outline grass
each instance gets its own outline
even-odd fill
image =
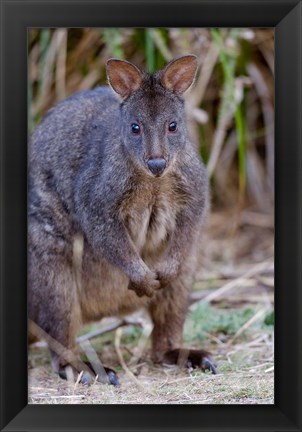
[[[216,360],[219,366],[220,373],[216,376],[198,371],[189,372],[181,371],[174,367],[163,367],[155,366],[147,360],[140,362],[136,368],[131,368],[139,381],[140,387],[119,368],[115,368],[119,376],[121,387],[117,388],[96,383],[90,387],[86,387],[80,384],[75,385],[63,381],[54,375],[48,366],[41,364],[33,369],[29,373],[30,380],[29,403],[49,404],[56,403],[60,404],[71,403],[100,404],[273,404],[274,371],[268,372],[273,363],[264,360],[270,350],[264,346],[252,353],[250,349],[243,354],[239,352],[231,355],[231,360],[227,360],[223,352],[216,356]],[[113,350],[109,350],[111,361],[110,365],[118,360]]]
[[[187,318],[184,331],[185,346],[204,347],[212,351],[219,369],[219,374],[215,376],[198,370],[181,370],[173,366],[156,366],[149,360],[150,342],[137,359],[137,349],[144,337],[141,328],[133,326],[124,327],[120,347],[124,361],[135,378],[131,378],[121,367],[114,345],[115,333],[107,333],[93,340],[92,345],[96,351],[102,351],[102,362],[116,370],[122,386],[118,388],[97,383],[90,387],[64,382],[51,372],[50,357],[46,347],[31,347],[29,362],[31,367],[29,371],[29,403],[63,404],[68,403],[103,404],[257,404],[272,404],[274,383],[273,360],[273,326],[266,323],[267,317],[271,316],[271,312],[257,321],[242,334],[238,338],[234,344],[229,344],[230,340],[258,310],[253,306],[226,310],[200,302],[193,306]]]
[[[208,338],[208,334],[214,334],[219,337],[223,337],[234,335],[243,325],[248,319],[252,317],[254,310],[250,307],[242,308],[238,310],[222,310],[214,308],[205,303],[201,302],[196,305],[191,311],[188,317],[185,325],[184,334],[185,342],[203,341]]]

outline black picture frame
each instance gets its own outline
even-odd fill
[[[154,0],[150,1],[42,0],[1,0],[1,211],[1,295],[0,300],[1,342],[1,431],[64,431],[200,431],[204,430],[289,431],[301,431],[301,329],[301,199],[302,195],[301,160],[301,96],[302,58],[301,45],[302,13],[301,0]],[[194,406],[120,405],[27,405],[27,312],[26,308],[27,252],[26,231],[27,177],[27,27],[120,27],[274,27],[276,40],[275,64],[276,68],[275,92],[276,102],[275,116],[276,148],[275,162],[276,192],[275,216],[276,228],[276,314],[275,405]]]

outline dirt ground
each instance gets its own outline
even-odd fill
[[[116,370],[121,386],[115,387],[96,382],[90,387],[77,383],[62,380],[51,371],[49,351],[43,341],[29,347],[29,360],[28,364],[29,384],[28,399],[30,404],[274,404],[274,244],[273,221],[271,216],[248,212],[241,213],[238,229],[234,229],[234,216],[217,212],[208,219],[200,267],[192,293],[191,304],[184,330],[184,347],[201,347],[212,352],[218,367],[218,374],[214,375],[196,370],[185,370],[176,366],[156,366],[149,360],[150,342],[148,337],[152,328],[149,318],[143,313],[137,313],[121,325],[119,319],[108,319],[83,329],[82,336],[88,334],[86,341],[81,343],[81,348],[93,347],[96,352],[101,352],[102,363]],[[97,337],[93,337],[95,331],[103,333]],[[118,329],[108,332],[110,327]]]

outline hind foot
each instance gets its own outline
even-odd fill
[[[100,365],[95,366],[88,362],[83,362],[83,366],[82,370],[77,370],[69,365],[60,368],[58,374],[63,379],[69,379],[70,375],[72,380],[76,382],[79,375],[82,371],[82,374],[79,383],[86,385],[92,385],[95,381],[97,375],[97,381],[104,384],[108,384],[116,386],[120,385],[118,377],[114,370]]]
[[[202,350],[197,350],[176,348],[165,353],[163,360],[164,363],[174,364],[178,364],[185,367],[194,369],[199,368],[205,371],[209,371],[213,374],[217,374],[217,367],[212,358],[210,353]]]

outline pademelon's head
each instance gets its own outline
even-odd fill
[[[183,149],[188,141],[186,123],[183,94],[193,83],[198,65],[196,55],[188,55],[175,59],[168,63],[165,68],[153,74],[149,74],[140,70],[137,66],[127,61],[115,59],[107,60],[107,75],[110,86],[119,97],[121,101],[121,109],[120,126],[122,143],[135,162],[149,175],[159,177],[165,174],[173,163],[181,149]]]

